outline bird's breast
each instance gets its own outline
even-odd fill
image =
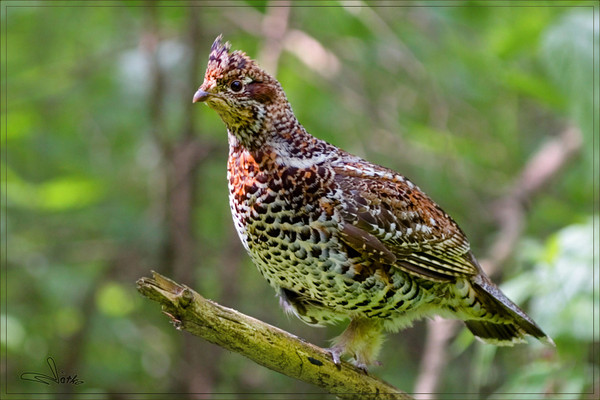
[[[232,215],[241,240],[262,273],[271,284],[284,287],[311,286],[306,280],[316,281],[329,271],[342,270],[342,264],[346,262],[346,256],[339,251],[337,236],[339,232],[340,218],[328,196],[331,172],[324,167],[316,165],[305,168],[282,165],[276,162],[272,154],[254,154],[242,151],[230,153],[228,165],[229,192]]]
[[[314,165],[304,168],[282,164],[278,160],[277,155],[273,152],[251,152],[244,150],[230,151],[228,163],[228,172],[229,194],[232,212],[245,224],[257,219],[266,220],[266,224],[282,214],[293,214],[298,223],[307,222],[302,220],[304,216],[313,216],[324,211],[331,213],[331,209],[322,207],[323,201],[332,190],[332,172],[326,167]]]

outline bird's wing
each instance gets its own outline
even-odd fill
[[[347,163],[334,168],[336,188],[341,191],[340,211],[344,221],[342,236],[343,241],[366,258],[376,260],[421,277],[436,281],[446,281],[458,276],[473,276],[480,272],[477,263],[473,261],[468,240],[455,222],[445,212],[417,187],[405,178],[388,169],[363,162]]]

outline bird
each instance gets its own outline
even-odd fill
[[[457,223],[415,184],[395,171],[362,159],[309,134],[297,119],[280,83],[241,50],[231,51],[231,45],[219,35],[212,44],[203,82],[193,96],[193,103],[205,103],[219,115],[227,129],[229,150],[227,172],[230,208],[234,224],[242,244],[260,273],[275,290],[283,309],[310,325],[323,326],[350,321],[328,349],[333,361],[339,365],[344,357],[363,370],[379,363],[377,359],[386,333],[399,331],[412,325],[414,321],[435,316],[461,320],[477,339],[494,345],[505,346],[526,342],[525,337],[529,335],[553,346],[552,339],[520,308],[505,296],[486,274],[471,251],[469,241]]]

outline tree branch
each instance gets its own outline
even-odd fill
[[[347,362],[342,362],[341,366],[336,366],[328,352],[280,329],[208,300],[186,286],[177,283],[153,271],[153,278],[140,278],[137,282],[139,292],[144,296],[161,304],[163,312],[168,315],[177,330],[185,330],[210,342],[243,355],[263,366],[293,378],[321,387],[342,399],[379,399],[410,400],[412,397],[381,380],[365,373]]]
[[[513,186],[507,195],[492,206],[492,211],[498,223],[498,234],[488,251],[487,257],[480,263],[488,275],[494,274],[499,267],[509,258],[517,244],[525,225],[527,211],[536,195],[552,182],[565,167],[581,150],[583,143],[582,133],[576,126],[566,126],[560,134],[544,143],[537,152],[533,154],[524,167]]]

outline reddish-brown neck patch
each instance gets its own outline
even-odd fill
[[[264,186],[268,180],[268,171],[273,171],[274,162],[276,155],[271,151],[267,152],[263,151],[250,152],[242,147],[237,147],[231,151],[228,161],[229,182],[232,193],[240,202],[245,200],[248,193],[251,194],[255,193],[259,187]]]

